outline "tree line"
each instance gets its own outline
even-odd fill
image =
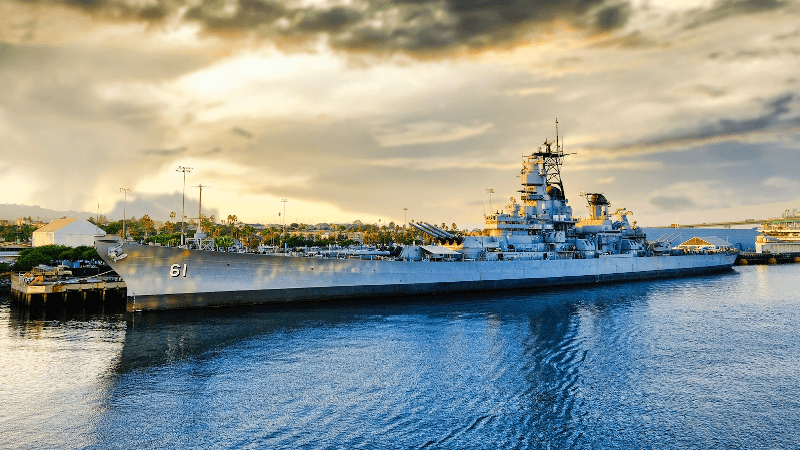
[[[375,224],[365,224],[357,221],[352,224],[327,224],[327,230],[317,230],[312,226],[300,223],[292,223],[285,226],[271,225],[259,230],[248,224],[239,223],[237,215],[229,215],[225,220],[217,221],[213,215],[201,218],[201,229],[209,238],[213,238],[217,247],[230,247],[236,239],[245,247],[254,249],[260,245],[288,248],[333,245],[346,246],[359,243],[349,235],[353,232],[359,232],[364,244],[373,245],[389,245],[393,243],[407,244],[431,239],[414,228],[396,225],[393,221],[383,225]],[[138,242],[177,246],[181,244],[181,221],[168,221],[158,226],[147,214],[138,219],[132,217],[123,224],[122,220],[109,222],[89,220],[107,233],[122,235],[123,225],[128,238]],[[194,219],[185,223],[184,228],[186,237],[194,237],[198,222]],[[454,232],[459,232],[455,223],[450,226],[441,223],[441,228]]]
[[[14,263],[14,269],[18,271],[27,271],[36,266],[41,264],[50,265],[55,265],[65,260],[70,261],[100,261],[99,255],[94,247],[88,246],[71,247],[60,245],[45,245],[21,250],[20,255]],[[10,267],[3,267],[0,263],[0,273],[10,270]]]
[[[0,241],[8,242],[23,241],[28,241],[31,239],[32,233],[40,226],[33,223],[30,219],[19,225],[15,224],[3,219],[0,222]]]

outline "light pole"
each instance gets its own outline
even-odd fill
[[[181,245],[185,245],[185,234],[184,230],[185,214],[185,188],[186,172],[191,172],[192,168],[188,167],[178,166],[176,172],[183,172],[183,187],[182,208],[182,212],[181,216],[182,220],[181,231]]]
[[[490,205],[490,214],[493,213],[492,201],[491,197],[494,192],[494,189],[490,188],[487,188],[486,191],[489,195]]]
[[[120,192],[124,192],[124,197],[123,218],[123,241],[126,240],[127,235],[126,232],[126,205],[127,193],[131,191],[131,189],[127,188],[119,188]]]
[[[407,222],[407,212],[408,208],[406,207],[404,207],[404,228],[406,228]]]
[[[201,184],[197,185],[199,186],[193,186],[199,188],[199,193],[198,224],[198,230],[201,230],[202,222],[201,224],[202,218],[202,190],[204,187],[208,187]]]
[[[284,246],[286,249],[287,245],[285,240],[285,236],[286,226],[285,224],[286,220],[286,216],[285,212],[287,199],[286,200],[285,198],[280,201],[283,203],[283,226],[282,239],[284,242]]]

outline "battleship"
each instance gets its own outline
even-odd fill
[[[417,245],[393,245],[387,249],[370,251],[321,250],[317,251],[263,254],[218,249],[200,230],[181,247],[168,247],[123,241],[115,236],[98,236],[95,245],[101,257],[122,277],[127,287],[127,310],[132,311],[302,301],[319,301],[458,293],[472,291],[510,292],[520,289],[536,290],[544,287],[698,275],[732,270],[737,253],[725,249],[697,252],[678,251],[661,241],[649,241],[625,208],[610,210],[611,203],[603,193],[582,193],[588,204],[588,217],[574,217],[564,193],[561,170],[566,154],[555,138],[523,158],[518,202],[514,197],[504,209],[484,216],[485,228],[481,235],[459,235],[425,222],[410,223],[424,239]]]

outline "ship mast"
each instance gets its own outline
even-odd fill
[[[558,127],[558,122],[556,118],[556,141],[555,149],[553,149],[553,142],[545,140],[543,151],[541,148],[533,155],[543,160],[543,166],[546,178],[547,186],[555,186],[560,190],[562,199],[564,198],[564,190],[560,172],[561,165],[563,164],[563,160],[566,155],[559,144]]]

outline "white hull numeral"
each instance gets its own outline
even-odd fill
[[[183,264],[182,268],[180,264],[173,264],[170,268],[170,276],[172,277],[176,277],[181,276],[186,277],[187,273],[187,264]]]

